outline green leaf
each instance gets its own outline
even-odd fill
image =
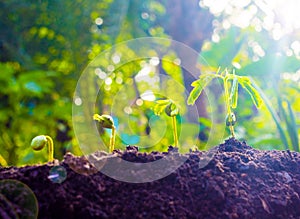
[[[235,109],[237,107],[238,93],[238,81],[237,77],[234,77],[232,84],[232,87],[230,95],[230,104],[233,109]]]
[[[187,101],[188,105],[193,105],[198,97],[199,97],[203,89],[203,87],[199,86],[195,86],[197,87],[194,87],[190,93],[190,94]]]
[[[245,77],[239,77],[238,80],[241,85],[249,94],[250,95],[253,102],[257,108],[260,108],[263,102],[263,101],[258,91],[252,86],[249,78]]]
[[[168,100],[157,100],[153,110],[156,116],[157,115],[161,115],[161,114],[165,109],[171,102],[171,101],[167,99]]]
[[[109,115],[101,115],[101,116],[98,114],[94,114],[93,117],[93,119],[98,121],[103,128],[105,128],[112,129],[114,126],[113,118]]]
[[[237,76],[238,82],[241,83],[246,83],[251,84],[251,81],[249,77],[245,76]]]
[[[170,104],[169,103],[165,109],[165,113],[170,117],[172,117],[178,115],[179,111],[179,109],[177,105],[172,102]]]
[[[166,105],[170,103],[171,101],[167,99],[162,99],[164,100],[157,100],[156,103],[158,105]]]
[[[166,100],[157,100],[153,110],[156,115],[160,115],[164,110],[166,114],[171,117],[178,115],[179,111],[179,109],[178,105],[173,102],[173,101],[169,99],[164,99]]]
[[[202,74],[204,75],[200,75],[199,79],[193,82],[193,83],[190,85],[194,87],[190,93],[190,94],[187,101],[188,105],[193,105],[198,97],[199,97],[203,90],[209,83],[212,79],[218,77],[218,75],[214,74]]]

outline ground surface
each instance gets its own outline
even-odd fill
[[[54,183],[48,179],[49,171],[54,165],[31,166],[20,168],[0,168],[0,179],[16,179],[27,185],[34,193],[38,201],[39,209],[39,218],[151,218],[236,218],[251,219],[256,218],[261,219],[268,218],[272,219],[279,218],[300,218],[300,153],[285,151],[262,151],[256,150],[234,139],[230,139],[215,148],[215,154],[208,164],[201,168],[201,159],[208,153],[198,151],[183,155],[178,154],[172,147],[168,150],[173,154],[169,159],[183,157],[187,159],[179,168],[165,178],[147,183],[128,183],[115,180],[97,171],[84,159],[75,157],[70,154],[65,155],[65,160],[58,164],[67,170],[67,178],[61,183]],[[130,161],[143,163],[160,159],[169,153],[163,153],[154,152],[150,154],[141,153],[134,147],[129,147],[126,152],[114,151],[115,156]],[[12,197],[0,197],[0,216],[10,215],[11,219],[17,214],[22,215],[22,206],[18,207]],[[95,157],[107,156],[105,153],[96,153]],[[144,177],[142,171],[137,173]],[[18,208],[17,213],[11,209]]]

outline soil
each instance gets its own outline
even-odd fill
[[[168,152],[160,153],[161,152],[144,153],[138,152],[137,147],[129,146],[126,151],[115,150],[112,155],[127,161],[144,163],[161,159],[167,155],[172,154],[168,159],[182,157],[187,159],[180,167],[167,176],[155,181],[143,183],[129,183],[116,180],[105,175],[96,169],[83,157],[76,157],[69,153],[64,156],[64,161],[33,166],[0,168],[0,179],[13,179],[23,182],[33,191],[38,201],[39,210],[37,218],[78,218],[82,219],[95,218],[195,218],[236,218],[251,219],[300,218],[300,153],[287,151],[263,151],[254,149],[245,143],[231,138],[224,143],[214,148],[214,155],[206,166],[199,166],[200,160],[210,152],[195,151],[185,154],[179,154],[175,148],[170,147]],[[0,217],[15,218],[17,213],[22,218],[23,207],[19,206],[17,212],[11,209],[17,207],[12,197],[4,197],[0,193]],[[49,170],[57,165],[64,167],[67,173],[65,180],[59,183],[55,183],[49,179]],[[96,152],[93,156],[100,158],[109,156],[104,152]],[[143,175],[142,171],[136,173]]]

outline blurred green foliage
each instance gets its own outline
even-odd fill
[[[252,76],[262,89],[273,108],[273,117],[266,106],[259,112],[254,108],[250,98],[241,90],[239,94],[240,100],[236,112],[238,121],[236,131],[238,138],[247,140],[249,144],[266,149],[280,149],[287,148],[299,151],[299,115],[300,111],[299,78],[299,53],[295,48],[299,31],[277,40],[271,37],[268,30],[263,28],[259,32],[252,26],[241,28],[233,25],[229,28],[221,28],[215,25],[226,20],[226,13],[217,14],[213,23],[206,17],[196,20],[186,19],[180,16],[196,13],[195,8],[185,8],[189,5],[184,1],[172,7],[173,2],[162,0],[129,1],[115,0],[103,0],[99,1],[85,0],[63,1],[56,0],[48,1],[26,1],[8,0],[0,3],[0,112],[0,153],[9,165],[20,165],[47,161],[47,153],[34,153],[29,147],[32,137],[43,134],[53,137],[55,149],[54,157],[60,159],[66,151],[71,151],[79,156],[81,152],[72,129],[72,104],[75,87],[82,71],[97,55],[119,42],[145,36],[186,39],[185,43],[194,42],[201,49],[199,67],[202,72],[215,72],[219,66],[237,70],[237,74]],[[113,101],[110,96],[116,94],[123,87],[130,87],[127,94],[127,104],[131,97],[134,101],[149,89],[153,91],[163,87],[169,96],[175,96],[177,102],[182,103],[186,94],[176,83],[185,84],[186,76],[178,64],[180,60],[174,50],[163,55],[175,62],[160,61],[158,65],[151,65],[152,59],[138,60],[124,65],[117,69],[112,66],[108,69],[95,69],[96,77],[104,73],[107,80],[106,86],[101,86],[96,105],[96,112],[109,114]],[[122,131],[116,139],[116,146],[122,148],[124,144],[148,144],[141,136],[146,135],[151,137],[153,146],[144,150],[165,150],[172,140],[172,132],[166,132],[165,136],[160,136],[165,128],[172,129],[171,121],[164,122],[153,114],[153,101],[139,99],[130,108],[114,107],[115,122]],[[212,124],[209,118],[199,118],[200,124],[189,123],[183,118],[179,125],[182,130],[181,134],[192,144],[191,133],[195,136],[198,125],[203,136],[209,135]],[[145,67],[149,67],[149,77],[154,80],[158,74],[163,73],[176,81],[161,81],[150,84],[142,80],[138,82],[133,78]],[[221,101],[211,108],[206,106],[208,112],[220,110]],[[118,61],[118,50],[106,57]],[[86,93],[90,92],[89,88],[95,81],[86,81]],[[203,33],[192,33],[192,27],[202,29]],[[213,90],[217,99],[221,99],[221,91]],[[131,48],[125,48],[128,56],[135,51]],[[128,114],[129,118],[117,117],[123,113]],[[186,113],[185,105],[181,104],[181,112]],[[276,124],[273,119],[275,114],[278,119]],[[212,38],[202,42],[213,33]],[[110,140],[106,132],[104,139]],[[200,141],[200,148],[206,148]],[[224,119],[220,113],[220,123]],[[220,40],[214,40],[216,34]],[[108,60],[102,60],[103,66]],[[174,14],[167,14],[174,9]],[[158,55],[153,50],[153,57]],[[179,13],[180,6],[184,7]],[[172,33],[179,34],[172,37]],[[260,10],[257,16],[261,16]]]
[[[58,149],[63,142],[71,139],[68,135],[70,124],[71,115],[64,113],[71,110],[70,102],[60,97],[59,92],[55,91],[55,81],[59,79],[57,73],[52,71],[38,70],[21,71],[19,63],[7,63],[0,64],[1,76],[0,82],[1,86],[0,92],[1,102],[0,120],[1,134],[0,142],[1,148],[1,152],[8,162],[21,160],[25,163],[29,162],[34,158],[34,154],[30,149],[29,145],[32,137],[41,133],[46,133],[53,136],[57,136],[62,135],[61,143],[57,143]],[[62,156],[63,151],[58,151],[57,156]]]
[[[73,94],[77,81],[87,64],[99,54],[117,43],[137,37],[152,36],[167,37],[163,29],[157,22],[164,16],[165,10],[164,1],[138,1],[104,0],[95,2],[90,0],[60,1],[22,1],[10,0],[0,3],[0,30],[1,34],[0,41],[1,52],[0,57],[0,97],[1,101],[0,116],[0,146],[1,156],[11,165],[19,165],[31,163],[43,162],[47,160],[46,152],[39,154],[32,151],[29,146],[32,137],[42,134],[46,134],[53,137],[55,148],[55,158],[62,159],[63,154],[68,150],[80,156],[81,152],[72,130],[72,113],[71,109]],[[121,67],[116,74],[110,75],[113,82],[110,90],[102,88],[99,92],[100,99],[97,103],[98,110],[103,111],[112,103],[105,93],[113,91],[117,92],[119,88],[131,80],[124,80],[133,76],[140,70],[140,61]],[[142,117],[147,118],[146,114],[139,110],[130,115],[138,120]],[[146,89],[145,84],[139,83],[141,93]],[[143,119],[145,126],[137,126],[140,130],[147,125]],[[118,113],[125,113],[120,108]],[[91,85],[87,80],[87,88]]]

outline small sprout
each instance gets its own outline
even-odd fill
[[[177,128],[177,124],[176,117],[179,113],[179,108],[173,101],[169,99],[164,99],[166,100],[158,100],[157,99],[156,104],[154,107],[154,112],[156,115],[160,115],[163,111],[164,110],[167,115],[172,118],[173,131],[174,141],[174,146],[177,147],[178,147],[178,141]]]
[[[113,118],[109,115],[104,115],[94,114],[93,119],[98,121],[103,128],[113,129],[112,130],[112,134],[110,140],[109,152],[112,152],[114,149],[115,141],[116,129],[114,125]]]
[[[165,109],[165,113],[170,117],[176,117],[174,116],[178,115],[179,111],[178,107],[173,103],[171,103],[167,105]]]
[[[221,79],[223,81],[225,101],[225,104],[227,112],[225,122],[226,120],[226,126],[228,126],[230,130],[232,137],[234,137],[234,131],[233,127],[236,123],[236,119],[235,115],[233,111],[237,106],[238,95],[238,91],[239,85],[245,90],[247,91],[251,98],[254,104],[258,108],[260,108],[263,102],[263,101],[259,93],[252,85],[250,78],[245,76],[239,76],[234,73],[229,73],[227,69],[221,73],[217,72],[216,74],[209,73],[200,75],[199,79],[193,82],[190,86],[194,87],[189,96],[187,102],[189,105],[193,105],[202,92],[205,87],[210,83],[212,79],[217,78]]]
[[[54,150],[53,141],[51,137],[46,135],[39,135],[32,139],[31,144],[32,149],[37,151],[42,150],[47,144],[48,146],[48,160],[49,162],[53,161],[54,157],[53,159]]]

